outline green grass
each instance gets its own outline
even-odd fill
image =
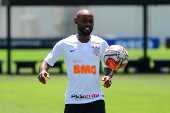
[[[104,89],[106,103],[107,113],[169,113],[170,109],[169,104],[170,106],[170,76],[166,75],[155,75],[157,76],[149,75],[130,75],[126,76],[122,75],[116,75],[113,81],[112,87],[108,89]],[[67,84],[67,80],[65,76],[52,76],[47,85],[43,85],[38,82],[36,76],[12,76],[0,75],[0,113],[63,113],[64,105],[64,92]]]
[[[41,61],[48,53],[51,49],[16,49],[12,50],[12,60],[27,60],[29,59]],[[162,47],[159,49],[148,49],[148,56],[149,56],[153,59],[157,59],[159,57],[161,59],[169,59],[170,57],[170,49],[169,49]],[[134,59],[139,58],[143,56],[143,50],[141,49],[128,49],[129,57],[129,59]],[[2,50],[0,50],[0,59],[4,60],[5,62],[6,60],[6,50],[4,49]]]
[[[148,53],[147,51],[149,57],[152,59],[170,59],[170,49],[162,47],[158,49],[148,49]],[[143,50],[141,49],[128,49],[129,57],[129,59],[136,59],[142,57],[143,57]]]
[[[15,72],[16,69],[15,68],[14,61],[17,60],[36,60],[38,62],[37,65],[37,69],[38,71],[38,66],[40,63],[46,56],[50,50],[51,49],[14,49],[16,50],[12,50],[11,54],[12,68],[12,72]],[[6,50],[2,49],[4,50],[0,50],[0,60],[3,60],[4,61],[3,70],[6,71],[7,63],[7,54]]]
[[[38,67],[40,63],[45,57],[51,49],[13,49],[11,55],[12,55],[11,59],[12,57],[12,72],[15,72],[16,69],[15,68],[13,61],[18,60],[35,60],[39,62],[37,65],[37,69],[38,71]],[[148,54],[151,59],[170,59],[170,49],[164,48],[166,47],[162,47],[159,49],[150,49],[148,50]],[[142,57],[143,57],[143,50],[141,49],[128,49],[129,57],[129,59],[136,59]],[[6,59],[7,53],[5,49],[1,49],[3,50],[0,50],[0,60],[3,60],[4,61],[3,70],[4,71],[6,72],[7,62],[7,57]]]

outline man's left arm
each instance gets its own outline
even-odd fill
[[[104,57],[103,54],[107,47],[109,47],[108,43],[105,41],[102,43],[101,56],[101,61],[104,68],[104,76],[102,77],[102,81],[104,81],[104,85],[103,83],[104,87],[109,88],[111,86],[112,82],[111,83],[112,79],[112,78],[114,74],[114,72],[104,64],[104,59],[103,61]]]
[[[112,79],[114,75],[114,71],[113,71],[109,68],[108,67],[104,67],[104,76],[102,77],[102,81],[104,81],[104,85],[103,83],[104,87],[109,88],[110,87],[112,83]]]

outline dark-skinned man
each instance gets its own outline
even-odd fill
[[[48,71],[49,65],[53,66],[60,56],[63,55],[65,63],[67,66],[67,70],[68,84],[67,89],[65,95],[65,106],[64,113],[106,113],[105,108],[104,96],[101,88],[100,85],[99,66],[105,50],[108,46],[107,42],[101,38],[97,36],[91,34],[94,24],[94,18],[93,13],[86,9],[82,9],[77,12],[74,18],[74,21],[77,26],[77,34],[74,34],[68,37],[57,42],[51,51],[47,56],[42,63],[40,67],[40,73],[38,79],[39,77],[40,82],[46,84],[46,78],[50,77],[49,76]],[[106,68],[105,69],[106,73],[104,77],[103,76],[104,86],[107,88],[111,86],[111,79],[113,74],[112,73],[110,69]]]

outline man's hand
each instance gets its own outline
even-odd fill
[[[47,78],[49,79],[49,73],[45,71],[41,71],[38,77],[38,79],[41,83],[46,84]]]
[[[104,80],[104,84],[103,84],[105,88],[109,88],[111,86],[112,82],[111,83],[112,77],[108,76],[104,76],[102,79],[103,82]]]

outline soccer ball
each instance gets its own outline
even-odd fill
[[[106,66],[114,71],[116,71],[120,69],[121,68],[125,67],[127,65],[128,61],[128,53],[127,51],[123,46],[119,45],[112,45],[108,47],[107,47],[105,51],[104,50],[104,55],[103,57],[104,63]]]

